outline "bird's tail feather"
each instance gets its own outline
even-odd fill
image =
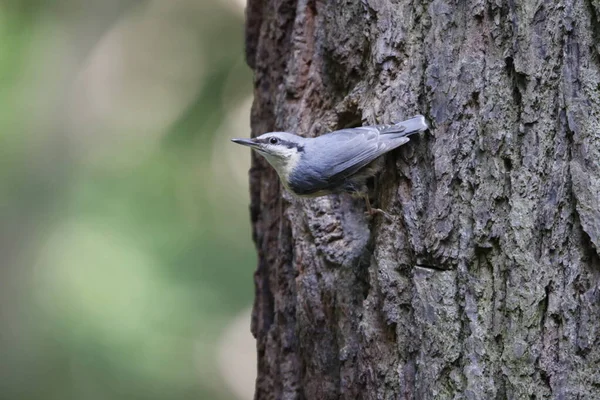
[[[386,126],[379,132],[382,134],[402,134],[398,136],[406,136],[415,133],[424,131],[429,128],[423,115],[417,115],[412,118],[398,123],[393,125]]]

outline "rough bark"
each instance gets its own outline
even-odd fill
[[[252,329],[258,344],[257,399],[600,399],[600,0],[519,1],[507,0],[428,1],[404,0],[249,0],[247,11],[247,59],[255,74],[255,99],[252,115],[253,134],[283,129],[312,137],[342,127],[398,121],[421,112],[430,121],[432,129],[386,157],[386,169],[375,179],[374,202],[393,216],[393,221],[364,218],[364,205],[343,195],[298,201],[283,192],[271,167],[254,156],[251,172],[251,212],[259,258]]]

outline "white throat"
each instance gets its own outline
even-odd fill
[[[260,153],[274,168],[284,183],[287,182],[290,173],[296,166],[300,158],[300,153],[295,149],[282,149],[277,156],[262,152]]]

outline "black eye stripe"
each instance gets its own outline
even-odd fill
[[[305,147],[297,143],[275,137],[269,137],[267,138],[263,138],[259,140],[260,143],[267,144],[284,146],[291,149],[291,148],[295,148],[299,151],[303,151]]]

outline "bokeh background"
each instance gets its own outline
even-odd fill
[[[243,59],[244,0],[0,0],[0,400],[240,399],[251,398],[255,372],[255,346],[249,331],[249,310],[253,293],[252,276],[256,260],[249,227],[247,174],[250,157],[248,150],[230,143],[228,138],[249,136],[249,115],[252,89],[251,74]]]

